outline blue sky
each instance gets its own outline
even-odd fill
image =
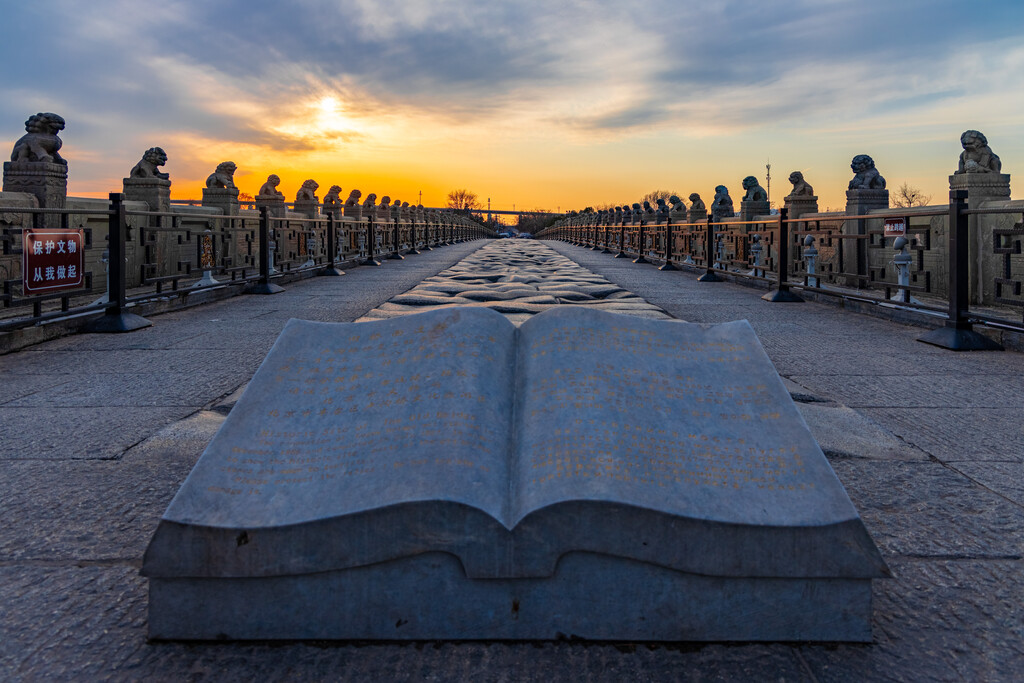
[[[189,1],[80,3],[58,0],[45,3],[10,3],[5,9],[4,76],[0,84],[0,138],[10,148],[31,113],[51,110],[66,118],[65,155],[71,162],[71,193],[102,195],[116,187],[146,147],[166,148],[176,196],[197,195],[199,184],[218,162],[230,158],[240,164],[239,185],[253,193],[267,173],[278,172],[293,192],[304,177],[380,194],[424,192],[424,203],[439,204],[448,188],[467,187],[503,206],[549,208],[628,201],[656,187],[709,195],[717,183],[740,195],[739,181],[772,163],[773,199],[780,198],[788,171],[801,168],[827,206],[841,203],[853,154],[870,153],[892,186],[908,181],[941,202],[959,151],[958,134],[969,127],[984,131],[1010,174],[1024,161],[1024,3],[923,1],[601,2],[324,1],[278,2]]]

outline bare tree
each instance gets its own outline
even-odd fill
[[[649,202],[653,205],[656,204],[658,199],[663,199],[667,201],[671,196],[683,196],[682,194],[676,191],[656,190],[648,193],[641,198],[640,202],[641,204],[645,201]]]
[[[448,203],[448,207],[457,210],[470,211],[482,208],[482,204],[478,200],[477,194],[464,188],[450,191],[447,196]]]
[[[911,186],[905,181],[900,186],[893,191],[891,200],[894,207],[901,208],[908,208],[918,206],[928,206],[931,199],[931,195],[923,195],[918,188]]]

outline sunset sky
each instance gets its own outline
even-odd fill
[[[853,155],[870,153],[891,189],[906,181],[943,203],[959,152],[959,134],[970,127],[983,131],[1012,179],[1014,198],[1024,193],[1024,103],[1024,1],[984,0],[974,3],[917,0],[599,1],[376,0],[84,2],[4,2],[3,76],[0,80],[0,140],[8,155],[28,116],[39,111],[57,112],[67,120],[62,154],[70,163],[69,195],[100,196],[120,189],[121,180],[151,145],[166,149],[174,199],[199,198],[206,177],[220,161],[235,160],[240,190],[254,194],[269,173],[277,173],[290,200],[306,177],[319,181],[322,195],[331,184],[409,201],[440,207],[452,188],[469,188],[497,208],[570,208],[635,201],[654,188],[699,193],[709,204],[715,185],[725,184],[738,203],[743,176],[763,176],[770,159],[773,201],[789,193],[788,172],[801,169],[826,207],[842,207]]]

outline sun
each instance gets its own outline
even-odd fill
[[[337,113],[339,105],[337,98],[330,96],[325,96],[318,101],[318,106],[321,112],[325,115],[329,115]]]

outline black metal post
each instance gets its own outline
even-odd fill
[[[400,230],[398,217],[394,219],[393,234],[393,250],[389,258],[392,260],[404,260],[404,256],[401,254],[400,247]]]
[[[432,249],[430,236],[431,234],[430,227],[430,223],[425,222],[423,231],[424,235],[423,243],[424,241],[424,249],[421,251],[431,251]]]
[[[678,270],[676,266],[672,264],[672,251],[673,245],[671,225],[671,217],[666,219],[665,236],[666,243],[665,246],[665,263],[658,269],[662,271],[671,271]]]
[[[963,190],[951,190],[950,195],[948,238],[948,291],[949,301],[948,316],[944,326],[918,337],[919,341],[957,351],[992,350],[1004,350],[999,343],[975,331],[969,317],[969,222],[966,213],[967,192]]]
[[[707,218],[706,231],[706,243],[705,250],[706,272],[698,278],[698,282],[718,282],[723,280],[714,272],[715,250],[715,230],[712,215]]]
[[[326,267],[318,274],[326,276],[340,276],[346,274],[337,267],[335,262],[336,246],[336,234],[335,236],[336,225],[333,212],[327,213],[326,240],[328,255],[328,261]]]
[[[367,221],[367,258],[360,264],[366,266],[380,266],[381,262],[376,260],[375,255],[375,243],[376,237],[374,216],[368,216]]]
[[[127,225],[123,193],[109,193],[110,213],[108,221],[108,259],[109,299],[104,314],[86,326],[86,332],[113,333],[128,332],[151,326],[150,321],[136,314],[127,312],[127,302],[126,298],[127,280],[126,255]]]
[[[628,257],[624,249],[625,225],[625,217],[623,217],[620,227],[619,247],[619,251],[614,258],[628,258]]]
[[[765,300],[771,302],[791,302],[795,303],[804,301],[801,297],[790,290],[788,285],[789,265],[789,224],[787,223],[788,209],[784,208],[779,210],[777,230],[779,238],[778,247],[777,282],[777,289],[769,292],[761,297]]]
[[[644,229],[645,223],[642,213],[640,219],[639,226],[638,245],[637,249],[638,253],[638,257],[632,261],[635,263],[641,264],[650,263],[644,256],[645,242],[645,233]]]
[[[416,222],[414,217],[410,222],[410,242],[411,240],[410,248],[407,254],[418,254],[422,253],[417,249],[416,241],[417,243],[416,234]]]
[[[256,282],[246,288],[245,293],[267,295],[279,293],[285,291],[281,286],[270,282],[270,224],[269,207],[262,206],[258,208],[260,212],[259,225],[259,277]]]

